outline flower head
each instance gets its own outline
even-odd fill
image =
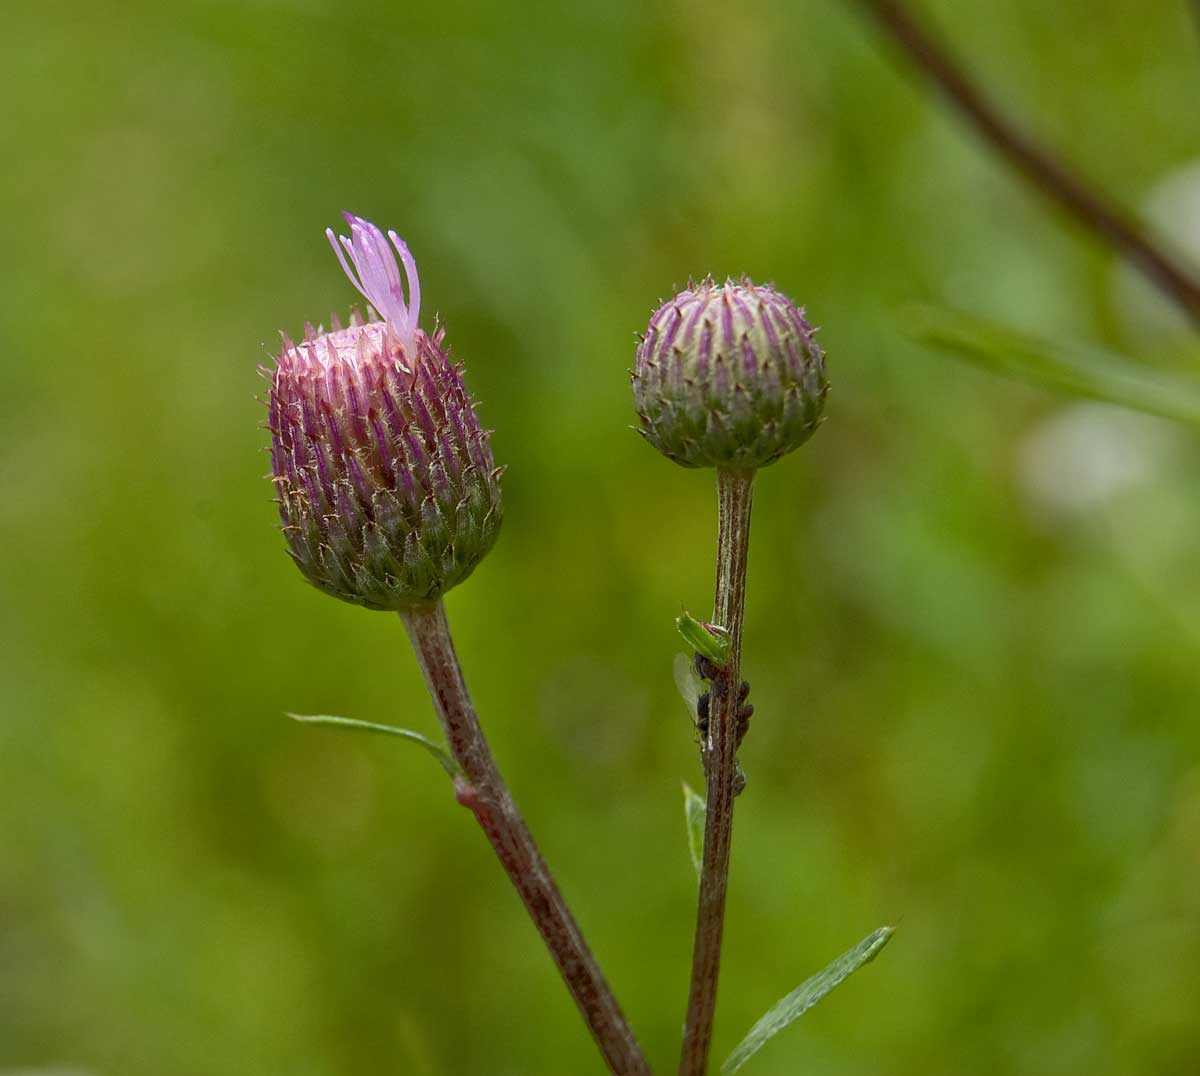
[[[418,327],[420,291],[415,263],[405,243],[392,231],[385,235],[371,222],[347,214],[351,237],[328,236],[349,279],[383,320],[352,314],[348,328],[334,319],[329,333],[308,325],[302,344],[286,338],[271,375],[268,425],[272,434],[273,478],[288,550],[308,581],[329,594],[369,608],[399,610],[433,600],[468,576],[495,541],[501,520],[499,477],[489,446],[489,432],[481,428],[458,368],[443,351],[441,329],[430,336]],[[399,254],[408,288],[406,298],[395,254]]]
[[[756,286],[746,277],[717,286],[710,278],[677,294],[655,312],[637,351],[633,380],[634,401],[641,421],[639,432],[664,455],[685,467],[713,466],[749,470],[768,465],[803,444],[818,426],[827,390],[823,353],[801,308],[770,286]]]

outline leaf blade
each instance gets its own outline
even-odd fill
[[[1003,326],[956,312],[927,307],[916,310],[910,332],[917,340],[993,372],[1074,395],[1111,403],[1200,428],[1200,380],[1149,367],[1132,358],[1087,345],[1072,343],[1062,344],[1015,331]]]
[[[706,801],[685,782],[683,782],[684,807],[689,853],[698,881],[701,877],[705,827],[706,821]]]
[[[885,925],[875,931],[776,1003],[752,1028],[721,1066],[721,1076],[732,1076],[769,1040],[809,1010],[858,969],[871,961],[885,946],[896,929]]]
[[[675,620],[675,626],[691,650],[700,653],[717,665],[722,667],[728,663],[731,644],[727,631],[719,626],[702,623],[685,610]]]
[[[675,657],[673,665],[674,680],[678,692],[688,710],[692,723],[696,723],[700,695],[706,690],[703,681],[696,670],[692,656],[678,652]]]
[[[305,715],[288,712],[285,716],[299,723],[339,728],[348,730],[392,735],[405,739],[422,747],[432,755],[452,779],[460,773],[458,765],[445,749],[424,735],[404,728],[330,715]]]

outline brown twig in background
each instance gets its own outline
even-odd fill
[[[1171,255],[1155,244],[1135,221],[1018,128],[976,86],[969,75],[900,0],[858,0],[864,8],[939,88],[947,100],[971,122],[983,138],[1029,181],[1139,269],[1158,288],[1181,307],[1200,327],[1200,282]]]

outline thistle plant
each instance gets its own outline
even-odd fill
[[[370,609],[398,612],[409,636],[444,733],[444,746],[408,730],[343,718],[301,716],[300,720],[401,736],[429,748],[453,780],[456,800],[472,812],[536,925],[612,1074],[646,1076],[651,1070],[492,757],[465,683],[449,630],[442,595],[466,579],[495,543],[501,522],[501,474],[459,367],[448,358],[441,327],[429,335],[419,326],[420,290],[415,261],[399,236],[349,214],[350,237],[326,233],[347,276],[369,305],[327,331],[307,326],[300,344],[286,337],[268,378],[273,483],[288,551],[307,581],[327,594]],[[719,519],[714,612],[710,624],[683,615],[677,625],[693,654],[685,661],[700,683],[692,697],[705,775],[706,797],[687,796],[688,827],[701,884],[680,1076],[703,1076],[708,1070],[728,879],[734,800],[745,784],[736,756],[754,711],[741,675],[742,637],[754,474],[801,446],[820,424],[827,388],[823,354],[802,311],[779,291],[743,280],[718,286],[710,278],[676,295],[655,313],[638,349],[632,384],[643,435],[660,452],[681,466],[716,468]],[[876,954],[891,933],[884,927],[791,993],[756,1024],[721,1069],[731,1074],[773,1036]]]
[[[708,687],[698,700],[697,718],[706,783],[705,822],[692,970],[680,1068],[680,1076],[702,1076],[707,1070],[715,1009],[731,848],[734,799],[744,785],[735,756],[750,719],[741,673],[742,637],[753,487],[756,469],[773,463],[806,442],[820,422],[827,390],[823,353],[802,311],[774,288],[754,286],[747,278],[717,287],[710,278],[667,301],[655,312],[637,351],[632,387],[644,438],[668,458],[686,467],[717,468],[718,536],[713,624],[707,627],[721,645],[714,650],[697,649],[696,668]]]
[[[473,813],[537,927],[612,1073],[649,1073],[635,1039],[498,770],[472,704],[451,637],[441,596],[468,576],[495,542],[501,519],[500,475],[461,373],[443,351],[443,331],[428,335],[419,327],[420,291],[415,263],[403,240],[347,213],[350,237],[327,235],[347,276],[369,304],[366,318],[352,314],[349,326],[325,332],[308,327],[301,345],[286,339],[271,376],[268,425],[272,436],[273,478],[289,552],[309,583],[338,598],[373,609],[400,613],[445,734],[448,752],[412,733],[340,719],[324,719],[336,725],[393,731],[426,742],[453,777],[456,800]],[[409,288],[406,296],[396,259],[398,253]]]

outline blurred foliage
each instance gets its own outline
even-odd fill
[[[399,230],[417,254],[428,311],[439,309],[508,468],[505,529],[495,553],[447,603],[469,680],[502,766],[658,1069],[672,1070],[683,1015],[695,882],[679,820],[679,780],[699,781],[694,735],[672,685],[673,616],[709,600],[715,524],[712,475],[672,467],[628,431],[633,340],[657,300],[691,275],[747,272],[806,302],[830,357],[830,420],[806,448],[764,472],[757,484],[745,659],[758,713],[741,755],[752,782],[740,803],[716,1049],[720,1058],[784,991],[881,921],[904,925],[889,953],[752,1062],[755,1076],[966,1073],[1174,1076],[1200,1070],[1200,507],[1195,437],[1161,421],[1064,400],[954,363],[904,337],[901,311],[913,301],[968,310],[1047,339],[1084,339],[1183,371],[1195,342],[1150,327],[1106,252],[1062,223],[927,100],[849,3],[692,0],[372,5],[312,0],[16,3],[3,10],[5,285],[0,291],[0,687],[0,1072],[59,1071],[99,1076],[554,1075],[600,1071],[584,1029],[484,842],[428,761],[385,737],[341,736],[286,721],[284,711],[336,713],[433,732],[434,718],[399,622],[332,601],[302,583],[273,528],[255,373],[278,339],[353,299],[321,232],[346,207]],[[1198,154],[1200,51],[1182,2],[928,0],[927,7],[996,93],[1129,205]]]
[[[920,309],[913,313],[911,330],[916,338],[951,354],[1010,377],[1061,391],[1069,395],[1106,402],[1194,426],[1200,426],[1200,379],[1175,375],[1160,369],[1148,368],[1131,357],[1071,342],[1031,337],[979,319],[944,310]]]

